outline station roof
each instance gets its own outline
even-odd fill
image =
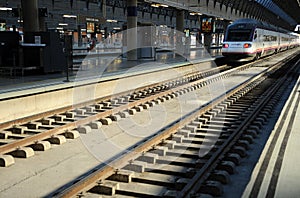
[[[300,24],[300,14],[299,16],[300,8],[300,4],[299,0],[286,0],[288,1],[277,0],[271,1],[273,0],[256,0],[257,2],[261,4],[278,16],[276,17],[284,20],[289,24],[293,26],[296,26],[299,22]]]
[[[291,17],[299,24],[300,24],[300,1],[298,0],[288,0],[284,1],[280,0],[274,0],[275,5],[276,4]]]
[[[197,11],[201,12],[204,10],[208,11],[204,14],[213,16],[217,13],[225,13],[223,19],[233,20],[228,15],[236,15],[235,19],[236,18],[251,18],[266,22],[271,24],[288,30],[293,31],[298,24],[300,24],[300,0],[136,0],[140,3],[138,9],[143,12],[158,13],[158,14],[173,17],[175,17],[175,8],[178,9],[190,11]],[[125,14],[126,4],[127,0],[80,0],[82,1],[86,1],[88,7],[88,3],[97,3],[100,7],[104,4],[114,7],[120,7],[124,8],[124,12]],[[170,7],[165,7],[155,8],[151,7],[151,3],[157,3],[169,6]],[[52,3],[65,1],[67,0],[52,0]],[[207,10],[214,10],[214,13],[211,13]],[[73,0],[70,0],[71,4],[73,3]]]
[[[228,10],[232,13],[239,14],[243,18],[252,18],[263,21],[267,22],[276,26],[284,28],[293,31],[297,24],[300,24],[300,14],[299,16],[300,8],[300,0],[284,0],[286,1],[278,0],[143,0],[146,2],[155,2],[164,4],[182,9],[191,10],[203,10],[203,3],[204,1],[207,7],[212,6],[211,10],[212,9],[219,9],[220,13],[221,11],[227,12]]]

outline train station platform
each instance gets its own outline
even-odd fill
[[[220,48],[213,48],[209,54],[204,48],[192,48],[189,55],[179,55],[169,50],[163,50],[163,48],[157,51],[155,59],[143,59],[135,61],[127,61],[127,59],[122,57],[122,53],[120,48],[109,49],[99,48],[88,52],[85,47],[77,48],[74,49],[73,60],[73,68],[70,70],[68,76],[66,72],[60,72],[43,74],[17,75],[9,76],[11,75],[0,75],[0,94],[7,93],[36,88],[58,85],[65,85],[69,83],[68,80],[71,82],[88,80],[101,77],[106,80],[115,76],[124,74],[129,75],[129,72],[135,72],[144,73],[164,69],[181,66],[193,63],[198,63],[212,61],[222,57]]]
[[[300,76],[282,110],[274,128],[271,133],[259,159],[256,164],[246,188],[242,197],[299,197],[300,191],[299,185],[300,177],[300,146],[299,142],[300,138],[300,127],[299,123],[300,119]]]

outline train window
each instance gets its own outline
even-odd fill
[[[283,37],[281,37],[281,40],[284,41],[289,41],[289,38]]]
[[[269,36],[268,35],[264,35],[263,37],[263,41],[269,41]]]
[[[277,41],[277,37],[272,35],[264,35],[263,37],[263,41],[274,41],[272,42]]]
[[[272,41],[277,41],[277,37],[276,36],[272,36]]]
[[[251,29],[238,30],[236,29],[231,29],[230,31],[229,29],[227,36],[226,41],[251,41]]]
[[[256,40],[257,38],[257,31],[255,31],[253,39]]]

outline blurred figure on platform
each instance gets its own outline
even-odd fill
[[[96,39],[96,35],[94,34],[91,35],[91,40],[89,42],[87,47],[87,51],[89,51],[93,49],[96,45],[97,40]]]

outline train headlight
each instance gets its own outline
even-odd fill
[[[227,44],[223,44],[223,48],[228,48],[229,46],[229,44],[225,43]]]
[[[251,45],[252,44],[246,43],[244,44],[244,48],[251,48],[253,46]]]

